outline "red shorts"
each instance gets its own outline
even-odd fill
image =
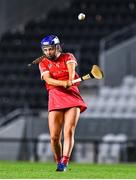
[[[87,107],[82,98],[79,91],[77,86],[73,86],[68,89],[63,88],[61,87],[57,87],[49,90],[49,95],[48,110],[50,111],[55,110],[59,110],[68,108],[73,107],[78,107],[80,108],[80,112],[86,111]]]

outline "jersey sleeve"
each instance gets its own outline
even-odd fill
[[[77,61],[75,57],[72,53],[67,53],[66,55],[66,59],[65,60],[66,64],[71,63],[75,63],[77,66]]]
[[[48,72],[49,72],[48,65],[46,63],[40,62],[39,64],[39,68],[41,76],[41,79],[43,79],[43,75]]]

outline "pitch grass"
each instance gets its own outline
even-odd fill
[[[11,162],[1,161],[0,164],[0,179],[7,178],[5,179],[17,178],[17,179],[21,178],[25,178],[29,179],[31,178],[36,179],[34,178],[43,179],[93,179],[113,179],[136,179],[136,164],[116,164],[108,165],[88,164],[83,164],[71,163],[69,164],[69,168],[67,172],[55,172],[56,166],[54,163],[24,162]]]

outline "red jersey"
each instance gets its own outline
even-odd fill
[[[82,98],[79,91],[78,87],[75,85],[67,89],[63,87],[56,86],[50,85],[46,83],[46,87],[49,92],[48,111],[64,109],[72,107],[79,107],[81,112],[85,111],[87,107]],[[75,58],[73,54],[69,53],[63,53],[54,61],[52,61],[47,58],[44,58],[40,61],[39,66],[40,71],[41,75],[41,79],[44,79],[42,78],[44,74],[45,73],[49,72],[52,78],[59,80],[67,80],[69,79],[69,75],[67,65],[68,63],[73,62],[77,64],[76,58]],[[75,75],[75,79],[79,77],[77,73]]]
[[[44,73],[49,72],[50,72],[51,77],[58,80],[67,80],[69,79],[69,75],[67,65],[68,63],[73,62],[77,64],[77,61],[73,54],[69,53],[63,53],[54,61],[52,61],[45,57],[40,61],[39,66],[40,71],[41,75],[41,80],[42,78]],[[49,90],[57,86],[49,85],[47,82],[46,85],[47,90]],[[77,73],[75,75],[75,79],[79,77]]]

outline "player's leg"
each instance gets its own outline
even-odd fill
[[[64,118],[64,137],[63,152],[63,157],[61,161],[62,162],[65,164],[68,164],[69,159],[74,145],[74,135],[76,126],[79,119],[80,113],[80,109],[78,107],[74,107],[72,108],[71,108],[65,111]]]
[[[49,113],[48,118],[49,128],[51,140],[51,147],[53,152],[54,158],[57,163],[59,162],[62,156],[62,150],[61,139],[62,129],[64,116],[64,112],[62,111],[52,111],[50,112]]]

